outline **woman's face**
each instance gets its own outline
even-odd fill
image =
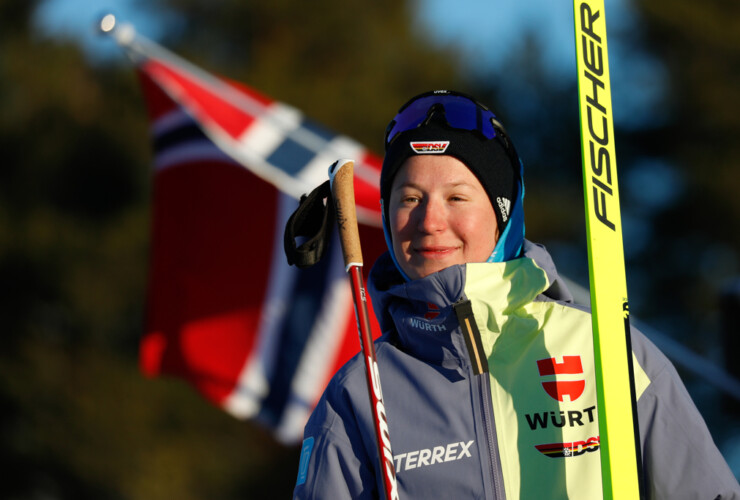
[[[412,279],[421,278],[455,264],[474,262],[485,262],[492,253],[499,236],[496,217],[491,203],[482,185],[464,163],[451,156],[419,155],[408,158],[397,173],[392,184],[389,203],[389,220],[395,257],[403,270]]]

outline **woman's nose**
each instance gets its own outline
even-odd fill
[[[441,202],[437,200],[426,200],[419,208],[419,216],[418,226],[419,230],[425,233],[431,233],[438,232],[446,227],[445,212]]]

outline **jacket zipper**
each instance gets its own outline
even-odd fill
[[[452,305],[459,321],[468,352],[474,377],[478,382],[479,395],[482,408],[490,467],[489,472],[490,479],[496,500],[505,500],[505,493],[502,486],[502,470],[497,451],[498,449],[490,383],[488,362],[483,349],[479,331],[474,317],[470,300],[462,300]]]
[[[495,431],[495,418],[493,413],[491,392],[490,389],[490,384],[487,373],[480,375],[481,381],[480,385],[481,389],[481,399],[483,408],[485,428],[487,436],[489,456],[491,465],[490,472],[490,478],[493,485],[496,500],[505,500],[505,494],[502,487],[500,478],[502,474],[498,474],[500,480],[496,480],[497,473],[502,468],[496,450],[498,450],[497,438]]]

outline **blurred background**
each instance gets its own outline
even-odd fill
[[[146,110],[133,67],[112,40],[94,33],[100,15],[111,12],[134,24],[138,31],[209,71],[244,83],[293,106],[332,129],[355,138],[380,155],[386,122],[409,96],[432,88],[453,88],[472,93],[498,111],[525,162],[527,237],[547,245],[562,273],[583,286],[588,284],[571,5],[547,0],[446,2],[441,0],[301,1],[109,0],[0,0],[0,189],[0,471],[0,497],[16,499],[220,499],[289,497],[295,481],[299,450],[280,445],[260,426],[233,418],[206,401],[182,381],[166,378],[146,379],[137,368],[148,271],[152,156]],[[723,0],[608,0],[606,7],[628,284],[632,317],[676,364],[717,443],[736,474],[740,476],[740,404],[737,399],[740,262],[740,3]]]

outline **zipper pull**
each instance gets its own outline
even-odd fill
[[[455,312],[461,328],[468,352],[474,374],[478,375],[489,372],[488,362],[483,349],[480,333],[474,317],[470,300],[461,300],[452,305]]]

